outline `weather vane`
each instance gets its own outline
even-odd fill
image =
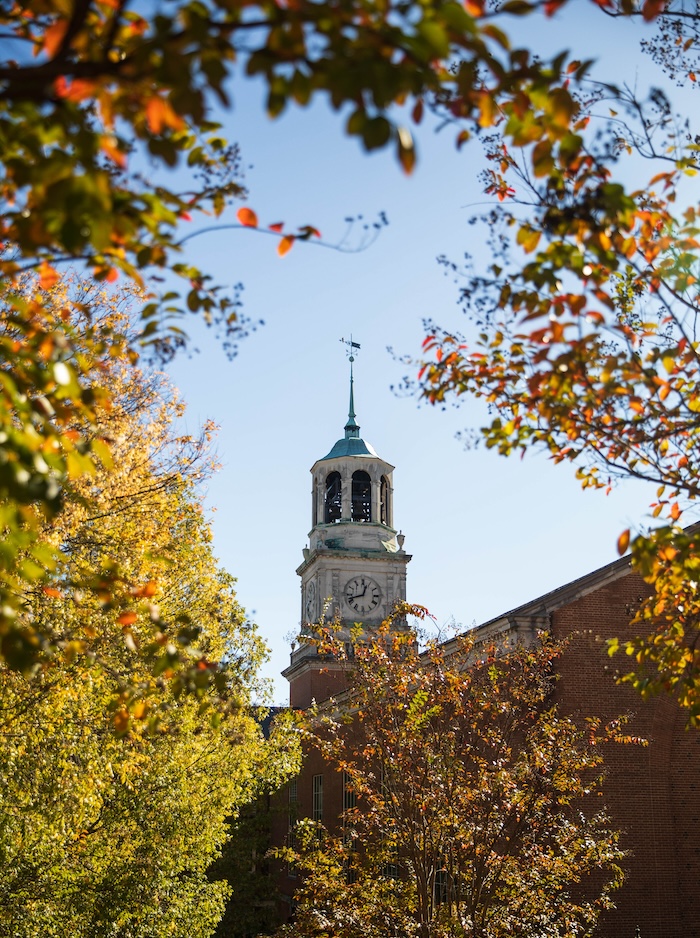
[[[359,351],[361,347],[359,343],[352,341],[352,334],[349,341],[341,337],[340,341],[347,346],[347,353],[351,366],[355,359],[354,356],[354,351],[357,350]]]

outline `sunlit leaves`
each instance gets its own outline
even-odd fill
[[[183,409],[161,377],[136,370],[127,357],[98,357],[98,373],[114,392],[108,409],[96,405],[87,417],[72,409],[70,427],[80,456],[95,455],[91,471],[80,472],[65,492],[62,512],[36,520],[34,553],[53,550],[53,579],[27,569],[13,628],[2,632],[5,665],[0,665],[0,846],[5,872],[0,898],[0,922],[12,937],[108,934],[117,925],[132,934],[160,938],[181,934],[208,938],[220,917],[229,888],[206,877],[206,869],[228,834],[228,820],[257,793],[276,786],[297,767],[297,741],[282,728],[264,740],[253,703],[265,690],[256,673],[266,648],[236,601],[232,579],[217,566],[196,483],[212,468],[205,450],[211,427],[197,437],[175,433],[174,424]],[[53,301],[74,299],[70,320],[78,348],[115,333],[121,324],[120,297],[75,284]],[[78,317],[81,303],[91,314]],[[78,366],[71,362],[71,383]]]
[[[606,85],[604,119],[582,81],[589,63],[563,54],[552,61],[550,71],[522,82],[516,89],[483,90],[469,102],[478,104],[481,124],[498,126],[487,145],[486,193],[496,198],[495,208],[484,220],[495,261],[489,270],[469,271],[461,298],[474,323],[465,338],[430,326],[418,379],[423,396],[436,404],[469,393],[483,398],[493,409],[493,418],[483,429],[485,445],[507,455],[541,447],[554,461],[571,463],[583,487],[608,492],[616,480],[631,476],[662,487],[650,510],[652,522],[670,525],[648,539],[677,570],[679,585],[696,580],[681,548],[669,559],[670,544],[684,537],[678,526],[692,519],[691,509],[698,496],[700,377],[697,337],[699,226],[697,205],[679,206],[684,176],[697,173],[697,140],[677,134],[671,119],[672,106],[664,93],[653,89],[643,101],[627,89]],[[634,638],[633,656],[640,668],[628,678],[647,693],[672,689],[696,720],[700,703],[693,700],[696,662],[689,650],[697,641],[698,604],[686,597],[684,626],[663,611],[673,597],[665,566],[646,568],[636,540],[626,530],[617,543],[621,554],[632,544],[631,562],[664,600],[646,605],[643,619],[636,617],[632,629],[651,627],[657,609],[658,634]],[[635,15],[660,22],[658,37],[644,43],[667,72],[678,75],[668,40],[676,35],[682,61],[699,22],[695,13],[680,13],[676,4],[623,2],[616,7],[616,16]],[[639,173],[641,156],[651,162],[647,183],[633,192],[625,184],[627,170]],[[463,98],[444,97],[445,111],[455,117],[472,118]],[[546,4],[548,15],[565,6]]]
[[[320,834],[316,822],[301,823],[296,830],[297,849],[280,852],[304,874],[296,898],[296,919],[282,931],[290,938],[310,934],[321,916],[327,932],[357,938],[367,935],[437,936],[473,933],[473,920],[488,921],[488,934],[495,937],[516,933],[522,921],[537,921],[539,929],[556,935],[565,928],[590,929],[620,880],[618,839],[600,809],[602,743],[626,738],[619,725],[604,727],[594,718],[577,723],[552,708],[552,670],[559,651],[547,643],[529,649],[479,645],[461,640],[431,645],[419,656],[415,636],[405,630],[403,615],[426,615],[423,609],[405,606],[373,636],[357,636],[348,695],[310,713],[303,725],[308,744],[320,750],[328,766],[342,772],[358,803],[343,813],[343,838]],[[575,898],[577,882],[593,874],[600,893]],[[333,638],[323,652],[344,655],[343,644],[333,645]]]

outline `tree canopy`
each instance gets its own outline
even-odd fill
[[[270,115],[326,96],[367,150],[393,145],[406,172],[416,161],[410,128],[430,108],[453,126],[460,147],[475,135],[486,139],[490,168],[485,188],[494,198],[492,268],[474,275],[463,293],[482,330],[468,343],[430,327],[421,385],[430,401],[473,390],[500,410],[487,431],[487,443],[507,452],[541,444],[559,461],[574,461],[584,485],[607,487],[609,476],[630,475],[658,482],[657,514],[667,523],[652,536],[633,539],[633,562],[654,584],[656,598],[637,612],[642,638],[626,645],[640,667],[630,677],[644,693],[668,686],[696,716],[698,670],[693,643],[697,614],[688,607],[697,579],[693,540],[678,529],[687,500],[694,500],[696,206],[679,207],[682,180],[696,171],[697,138],[675,115],[664,93],[654,89],[646,103],[618,83],[591,84],[588,60],[577,52],[544,58],[516,43],[519,17],[565,15],[569,0],[486,0],[373,3],[266,2],[169,0],[155,10],[120,0],[39,0],[0,11],[5,57],[0,64],[0,161],[2,175],[3,371],[0,430],[4,437],[0,482],[6,536],[0,562],[0,652],[32,665],[32,642],[25,642],[15,658],[17,595],[25,581],[52,564],[45,544],[35,534],[42,515],[59,511],[65,483],[108,457],[109,441],[73,430],[111,400],[97,365],[102,354],[135,355],[144,344],[166,359],[185,343],[180,317],[190,311],[218,324],[232,344],[247,330],[238,299],[186,260],[180,223],[219,215],[230,201],[245,198],[235,146],[225,142],[214,120],[216,108],[226,107],[243,73],[263,78]],[[147,291],[136,336],[117,331],[74,335],[68,303],[58,316],[42,299],[66,262],[83,264],[98,279],[122,278]],[[650,23],[645,49],[674,79],[696,84],[698,13],[682,0],[592,0],[589,15],[639,19]],[[648,185],[628,191],[621,169],[629,154],[654,162]],[[274,224],[281,251],[318,233],[311,224],[291,232]],[[28,267],[37,272],[40,290],[27,299],[12,283]],[[258,225],[254,211],[244,208],[240,225]],[[677,582],[688,585],[686,603],[675,602]],[[168,174],[176,166],[190,176]]]
[[[603,746],[620,732],[591,719],[579,723],[559,712],[553,701],[553,663],[560,652],[545,640],[530,648],[503,648],[459,640],[451,648],[433,642],[421,656],[413,634],[393,632],[390,622],[355,645],[348,694],[307,714],[304,727],[308,745],[320,750],[330,770],[344,772],[345,806],[340,830],[323,831],[311,820],[296,827],[297,848],[282,852],[302,873],[294,920],[282,932],[285,936],[360,935],[473,936],[590,934],[602,909],[610,907],[612,890],[621,882],[619,845],[601,802]]]
[[[482,65],[505,94],[540,71],[539,67],[513,54],[503,33],[485,16],[483,2],[386,3],[246,2],[239,0],[169,0],[154,9],[119,0],[39,0],[28,4],[11,3],[0,12],[4,56],[0,62],[0,271],[3,275],[2,386],[0,390],[0,429],[4,442],[0,487],[6,536],[0,562],[0,653],[20,667],[31,667],[37,644],[17,623],[17,596],[24,582],[53,565],[45,544],[36,534],[42,518],[60,511],[65,485],[108,457],[109,440],[84,430],[112,400],[99,368],[103,356],[136,356],[144,347],[166,359],[185,343],[181,315],[194,312],[217,324],[231,344],[247,330],[236,298],[187,261],[180,224],[219,215],[230,201],[244,198],[236,147],[225,142],[214,119],[217,108],[226,107],[241,73],[263,77],[268,89],[267,111],[275,117],[291,102],[304,106],[322,95],[344,114],[347,129],[369,149],[393,145],[406,172],[416,159],[408,123],[420,121],[428,96],[458,85],[474,113],[490,113],[490,94],[483,91]],[[94,278],[111,282],[118,277],[146,293],[136,334],[113,329],[76,332],[72,321],[84,312],[80,299],[65,295],[61,310],[45,302],[66,263],[82,266]],[[274,224],[281,250],[318,234],[309,224],[292,233]],[[19,276],[30,268],[39,280],[29,296],[17,287]],[[258,223],[248,207],[239,214],[242,226]],[[462,60],[458,77],[446,64],[455,55]],[[403,120],[397,105],[410,105]]]
[[[653,86],[645,99],[612,76],[609,82],[591,80],[579,49],[559,56],[557,77],[525,94],[494,95],[492,119],[488,120],[486,191],[496,198],[486,219],[493,259],[487,269],[464,269],[463,304],[473,323],[465,337],[428,325],[419,380],[423,396],[436,404],[469,393],[487,400],[494,416],[483,431],[486,445],[506,454],[541,448],[555,461],[572,464],[583,486],[607,490],[621,477],[642,479],[658,488],[650,513],[659,521],[619,536],[621,554],[631,545],[632,566],[652,585],[652,599],[641,603],[631,624],[638,637],[621,636],[609,649],[624,648],[634,665],[626,676],[644,695],[666,689],[675,693],[695,722],[700,714],[697,589],[699,572],[695,532],[681,527],[697,497],[698,329],[698,205],[688,201],[684,182],[698,173],[698,141],[690,115],[676,114],[670,93]],[[595,15],[638,18],[650,22],[644,49],[675,82],[696,86],[698,16],[695,5],[681,2],[639,3],[608,0]],[[440,103],[459,119],[465,116],[460,97],[449,96]],[[548,15],[566,7],[566,3],[540,4]],[[641,175],[649,181],[632,188],[626,180]]]
[[[110,464],[73,480],[62,512],[42,532],[57,551],[53,585],[25,588],[20,618],[29,617],[35,634],[52,646],[52,654],[39,654],[29,676],[5,666],[0,669],[0,934],[20,938],[53,935],[208,936],[223,912],[229,886],[207,877],[207,868],[219,852],[239,809],[266,788],[278,785],[298,765],[296,741],[281,725],[265,740],[254,698],[262,692],[257,671],[267,649],[237,603],[231,577],[217,567],[196,481],[208,468],[203,441],[174,432],[180,404],[161,376],[146,375],[128,363],[112,359],[106,372],[115,403],[95,432],[110,433]],[[124,582],[80,589],[78,585],[104,565],[117,564]],[[102,288],[89,287],[90,316],[119,320]],[[218,673],[226,685],[217,692],[206,672],[222,660]],[[128,595],[132,609],[120,613],[112,604],[121,590]]]

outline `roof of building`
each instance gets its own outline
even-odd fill
[[[329,453],[321,459],[323,460],[334,459],[339,457],[352,456],[367,456],[379,458],[372,445],[358,437],[346,438],[337,441]]]
[[[618,579],[632,573],[629,555],[626,555],[540,596],[467,630],[467,632],[487,635],[501,632],[518,622],[525,620],[544,620],[553,612]],[[449,639],[442,645],[447,649],[458,639]]]

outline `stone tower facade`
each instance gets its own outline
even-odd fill
[[[351,358],[350,405],[343,438],[337,441],[328,454],[315,462],[312,468],[312,526],[303,561],[296,571],[301,578],[301,640],[293,647],[290,665],[283,673],[290,683],[290,705],[295,708],[306,708],[315,700],[323,700],[345,689],[345,665],[320,655],[315,645],[304,640],[312,635],[321,619],[339,622],[342,635],[349,637],[351,627],[360,624],[364,630],[376,627],[390,614],[396,603],[406,599],[406,567],[411,558],[403,549],[404,536],[394,528],[393,499],[393,466],[378,456],[372,446],[361,438],[354,410],[354,389]]]

